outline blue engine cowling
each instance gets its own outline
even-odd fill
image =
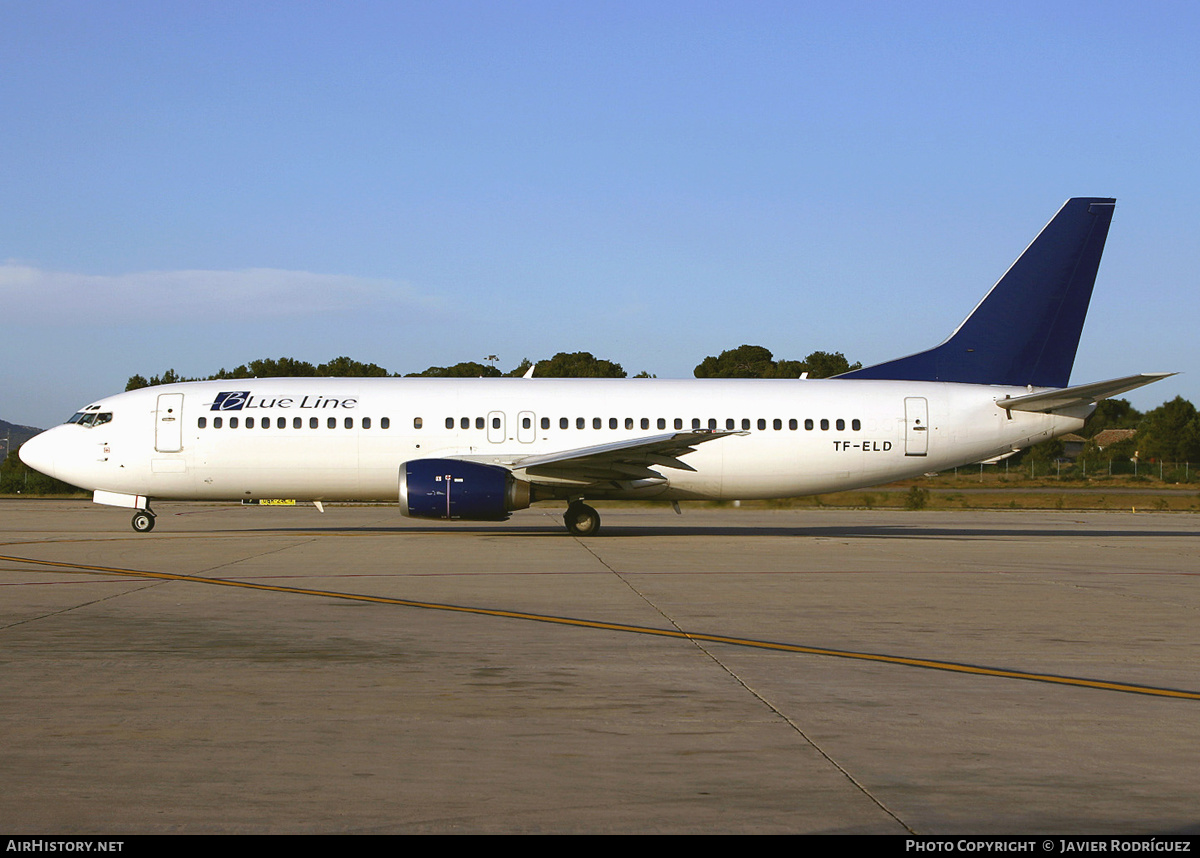
[[[409,517],[490,521],[506,520],[512,510],[528,508],[531,501],[530,483],[516,479],[508,469],[498,466],[448,459],[421,459],[407,462],[400,466],[399,499],[402,514]]]

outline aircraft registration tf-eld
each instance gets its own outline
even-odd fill
[[[1033,444],[1080,428],[1098,401],[1172,374],[1142,374],[1074,387],[1067,386],[1114,207],[1113,198],[1073,198],[1067,202],[949,339],[933,349],[827,379],[782,380],[283,378],[173,384],[122,393],[88,404],[68,421],[33,438],[20,449],[22,461],[43,473],[94,492],[94,502],[136,509],[131,525],[143,533],[155,526],[150,499],[213,500],[292,498],[310,501],[399,501],[401,514],[422,518],[497,521],[540,500],[567,500],[565,524],[574,535],[596,534],[600,517],[585,499],[759,499],[787,497],[865,487],[969,463],[998,459]]]

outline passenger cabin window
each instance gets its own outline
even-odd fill
[[[354,424],[353,418],[347,416],[344,420],[344,428],[348,429],[352,429]]]
[[[286,418],[281,416],[277,418],[277,428],[282,429],[286,428]]]
[[[293,428],[298,429],[302,428],[302,418],[297,416],[293,418]]]
[[[561,417],[559,421],[559,428],[564,430],[569,428],[569,419],[565,417]]]
[[[245,427],[249,429],[255,427],[255,418],[251,416],[245,419]]]
[[[235,429],[239,427],[239,418],[235,416],[229,418],[229,428]]]
[[[327,429],[335,429],[337,426],[337,422],[335,417],[327,417]],[[453,424],[452,422],[452,418],[448,418],[448,428],[452,428]]]
[[[550,427],[550,418],[546,417],[542,417],[540,421],[541,427],[544,430],[548,430]]]
[[[445,421],[445,429],[454,429],[454,419],[451,417],[447,417]]]
[[[363,417],[361,423],[363,429],[370,429],[372,422],[370,417]]]
[[[390,418],[386,417],[380,418],[380,428],[386,430],[390,428]],[[420,418],[416,418],[416,423],[415,428],[420,428]]]
[[[657,419],[656,424],[657,428],[661,430],[666,429],[666,419],[661,417]]]
[[[213,418],[213,427],[217,429],[222,428],[223,422],[223,418],[218,416]]]
[[[806,430],[810,431],[814,429],[814,422],[811,418],[807,418],[804,422],[805,431]]]
[[[309,429],[317,429],[319,426],[319,421],[317,417],[309,417]]]
[[[845,428],[845,423],[844,419],[837,419],[835,424],[838,431],[843,431]]]
[[[861,431],[861,421],[858,419],[853,419],[851,425],[853,431]]]
[[[821,419],[820,423],[820,427],[822,431],[826,431],[830,428],[830,424],[828,419]]]

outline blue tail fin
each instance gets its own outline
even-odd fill
[[[1066,203],[948,340],[933,349],[844,374],[840,378],[938,381],[1040,387],[1067,387],[1115,204],[1112,198],[1071,198]]]

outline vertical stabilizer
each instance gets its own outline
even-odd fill
[[[1073,198],[1069,199],[957,330],[941,345],[917,354],[843,374],[841,378],[936,381],[1044,387],[1067,387],[1115,204],[1113,198]]]

